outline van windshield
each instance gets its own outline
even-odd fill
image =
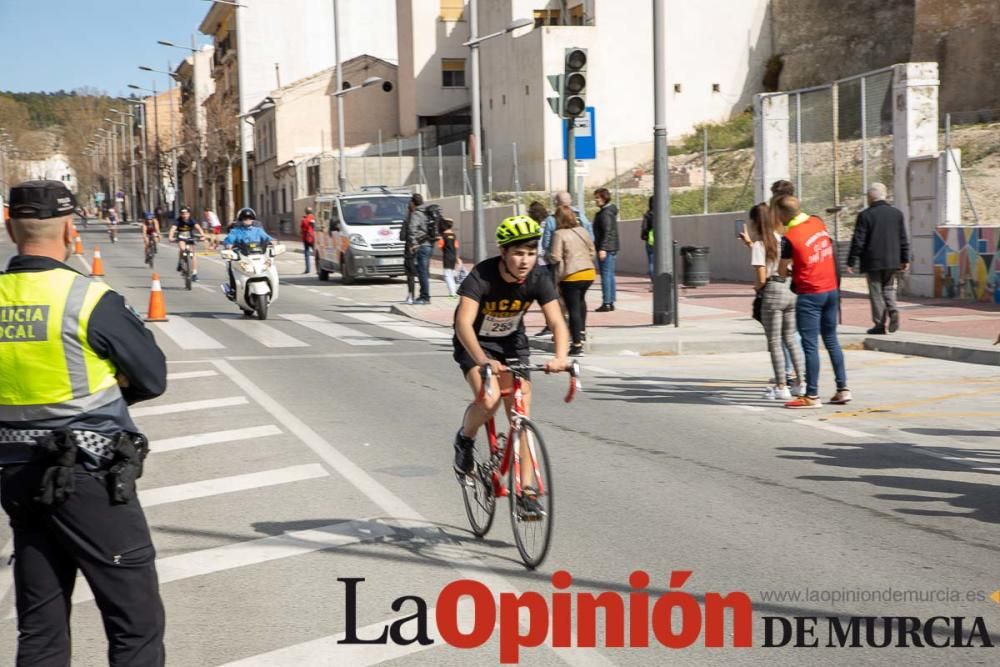
[[[364,196],[340,198],[340,205],[343,216],[343,221],[348,225],[374,225],[401,224],[407,215],[410,196],[380,196],[376,197]]]

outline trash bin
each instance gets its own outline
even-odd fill
[[[709,247],[703,246],[682,246],[680,250],[682,265],[682,284],[686,287],[694,287],[707,286],[709,282]]]

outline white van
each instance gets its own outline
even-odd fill
[[[395,191],[383,186],[362,187],[361,192],[319,196],[316,200],[316,236],[315,240],[316,268],[320,280],[328,280],[331,273],[340,272],[343,284],[353,284],[358,278],[393,277],[404,275],[404,243],[400,238],[400,231],[407,215],[410,196],[409,191]]]

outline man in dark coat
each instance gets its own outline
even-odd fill
[[[897,276],[909,268],[910,250],[902,212],[886,202],[887,191],[886,186],[880,183],[872,183],[867,194],[869,206],[858,215],[847,262],[848,271],[853,273],[856,261],[860,258],[860,272],[866,275],[868,284],[874,327],[868,330],[868,334],[882,334],[896,332],[899,327],[899,313],[896,302]],[[888,317],[888,330],[885,324]]]

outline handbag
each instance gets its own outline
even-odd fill
[[[762,308],[763,296],[762,291],[756,291],[752,306],[752,318],[762,323]]]

